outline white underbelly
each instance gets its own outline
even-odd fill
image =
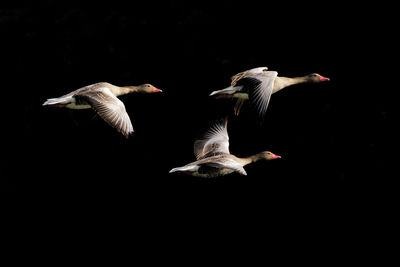
[[[230,174],[234,172],[232,169],[224,168],[220,168],[222,169],[218,169],[215,171],[211,172],[201,173],[197,171],[193,172],[192,175],[197,177],[206,178],[211,178],[223,176]]]
[[[246,93],[236,93],[232,96],[235,98],[245,99],[248,100],[249,98],[248,94]]]
[[[70,103],[66,105],[67,108],[74,109],[88,109],[92,107],[89,105],[78,105],[74,103]]]
[[[67,108],[74,109],[87,109],[91,108],[91,106],[85,103],[86,102],[78,104],[76,103],[76,99],[73,97],[72,96],[69,100],[69,102],[66,106]]]

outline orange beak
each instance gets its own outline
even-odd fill
[[[158,92],[164,92],[162,90],[155,87],[154,86],[152,91],[153,93]]]
[[[320,81],[329,81],[330,79],[326,77],[320,76]]]

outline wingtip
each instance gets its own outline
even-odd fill
[[[135,131],[133,130],[127,133],[123,133],[123,134],[126,139],[128,139],[133,136]]]

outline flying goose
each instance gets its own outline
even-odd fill
[[[137,86],[127,86],[119,87],[106,82],[101,82],[83,87],[61,97],[48,99],[42,106],[48,106],[73,109],[84,109],[93,108],[101,118],[103,118],[109,125],[113,127],[127,138],[134,132],[133,127],[128,114],[125,109],[125,106],[122,101],[117,98],[118,96],[136,92],[147,93],[163,92],[159,89],[150,84],[145,84]]]
[[[277,92],[286,87],[301,83],[318,83],[331,80],[316,73],[314,73],[301,77],[290,78],[286,77],[280,77],[276,71],[268,71],[268,67],[258,67],[237,74],[231,77],[231,86],[221,90],[214,91],[209,95],[219,98],[238,98],[234,110],[234,114],[238,115],[244,102],[249,99],[252,104],[255,105],[261,117],[264,116],[270,100],[271,94]]]
[[[194,153],[197,160],[184,166],[171,169],[169,173],[179,172],[194,176],[208,178],[223,176],[231,173],[236,172],[242,175],[248,175],[243,167],[251,163],[262,159],[267,160],[282,158],[268,151],[264,151],[249,157],[243,158],[237,157],[229,153],[229,139],[227,131],[227,119],[226,117],[223,123],[217,123],[210,128],[205,134],[203,138],[195,141],[194,146]]]

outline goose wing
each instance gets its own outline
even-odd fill
[[[194,143],[194,153],[197,159],[198,160],[215,155],[222,154],[230,154],[229,149],[229,137],[227,131],[227,118],[225,118],[223,122],[217,123],[212,126],[204,135],[202,139],[196,140]]]
[[[274,83],[276,77],[278,73],[275,71],[264,71],[260,73],[250,73],[245,77],[241,79],[241,83],[245,84],[247,88],[250,102],[257,108],[257,111],[262,118],[264,116],[268,107],[269,101],[273,91]]]
[[[236,85],[238,81],[247,76],[250,71],[251,70],[246,70],[248,71],[241,72],[231,77],[231,86],[235,86]]]
[[[260,74],[268,70],[268,68],[266,67],[256,67],[258,68],[253,68],[237,74],[231,77],[231,85],[233,86],[237,84],[237,82],[244,78],[248,77],[253,75]]]
[[[84,101],[88,103],[99,115],[102,118],[111,126],[121,133],[127,138],[134,132],[132,124],[129,116],[126,111],[125,106],[122,101],[118,99],[115,95],[111,93],[110,89],[106,87],[101,87],[93,90],[84,90],[78,93],[74,97],[79,101]]]

